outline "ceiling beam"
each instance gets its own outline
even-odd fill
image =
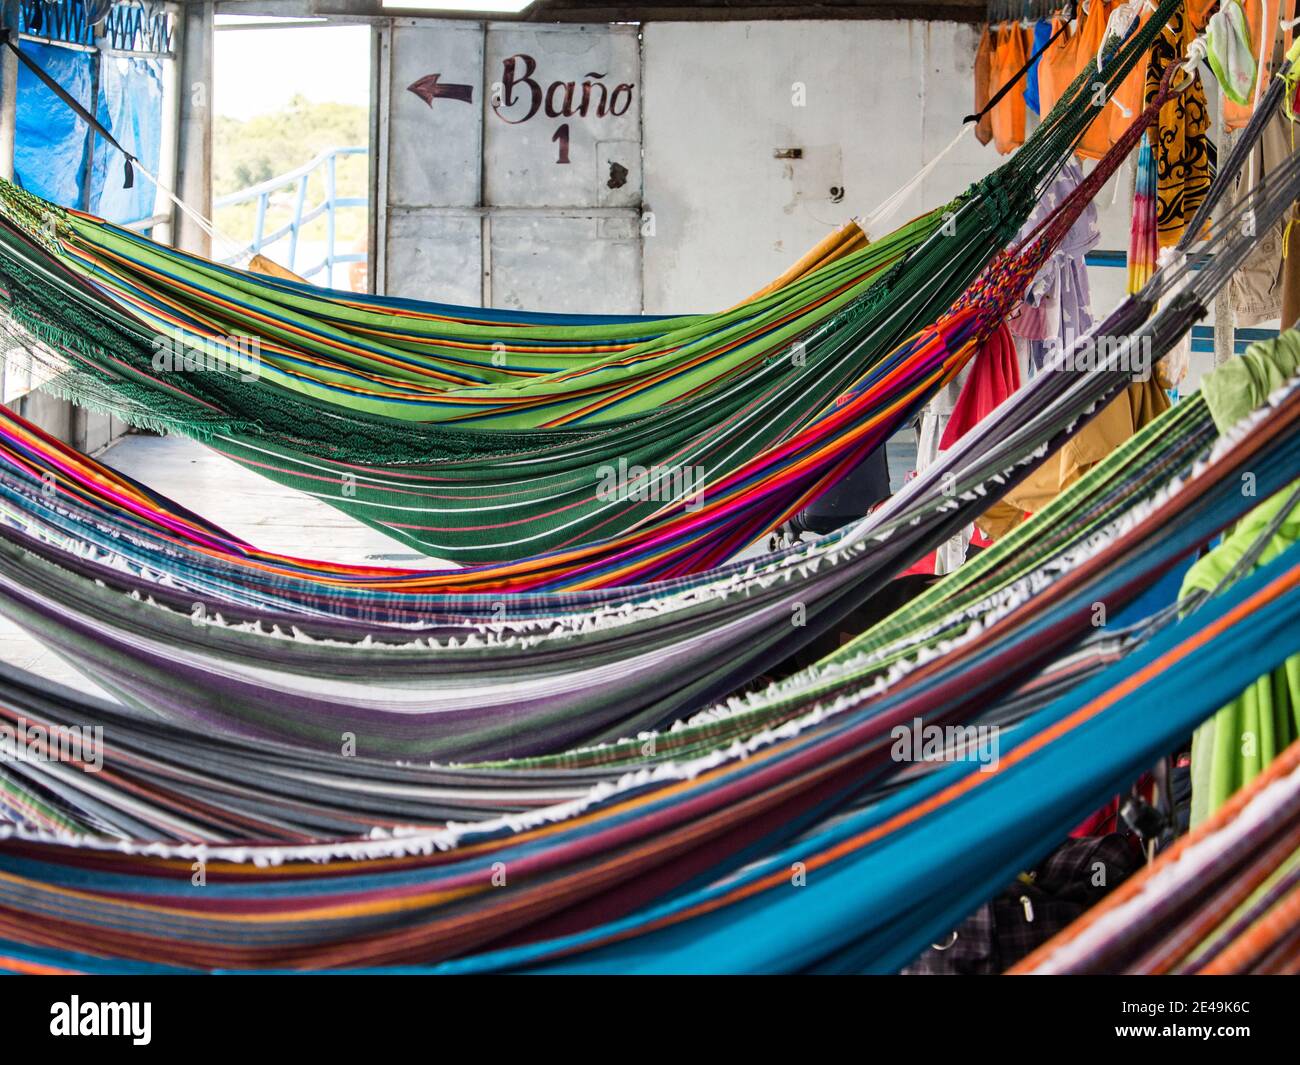
[[[482,21],[546,23],[593,23],[670,21],[871,20],[902,20],[980,22],[986,17],[986,0],[808,0],[802,3],[781,3],[770,0],[714,0],[637,3],[614,0],[537,0],[526,10],[517,14],[436,10],[436,0],[426,9],[383,8],[381,0],[217,0],[216,11],[225,14],[258,14],[294,17],[326,16],[340,20],[369,20],[379,18],[437,18]]]

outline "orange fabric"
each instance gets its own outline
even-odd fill
[[[992,26],[986,26],[979,43],[974,64],[974,105],[972,113],[979,114],[984,111],[992,94],[992,66],[994,47]],[[986,145],[993,139],[991,115],[983,114],[976,124],[975,134],[980,143]]]
[[[1076,12],[1070,31],[1074,44],[1071,59],[1073,65],[1071,78],[1077,77],[1082,72],[1089,61],[1093,59],[1095,53],[1082,46],[1082,39],[1083,31],[1088,19],[1088,12],[1083,12],[1081,6]],[[1089,5],[1090,12],[1094,5]]]
[[[1056,104],[1075,76],[1074,59],[1077,41],[1068,29],[1044,52],[1039,65],[1039,80],[1040,100],[1044,115]],[[1062,20],[1058,18],[1053,20],[1053,34],[1060,28]]]
[[[296,281],[306,283],[305,279],[279,264],[260,254],[256,254],[252,257],[247,265],[249,271],[286,280]]]
[[[1108,107],[1109,113],[1108,130],[1109,140],[1113,144],[1142,109],[1144,100],[1145,79],[1148,59],[1140,58],[1112,97],[1112,102]],[[1140,11],[1137,25],[1132,32],[1137,33],[1149,19],[1152,10],[1144,4]]]
[[[1076,153],[1083,158],[1098,159],[1110,148],[1109,117],[1108,110],[1112,110],[1104,93],[1097,90],[1103,83],[1099,81],[1089,90],[1088,102],[1097,112],[1077,146]],[[1092,0],[1088,10],[1082,17],[1081,25],[1077,35],[1076,59],[1080,72],[1099,54],[1107,22],[1107,13],[1103,0]]]
[[[1001,154],[1008,154],[1025,142],[1026,106],[1022,92],[1013,89],[1005,94],[992,111],[992,123],[995,146]],[[1023,35],[1017,22],[1000,26],[992,70],[994,74],[993,81],[995,88],[1000,88],[1020,71],[1026,61]]]
[[[821,240],[777,278],[735,306],[743,306],[761,298],[852,252],[866,247],[869,240],[856,221],[852,220]]]
[[[1279,26],[1280,0],[1242,0],[1250,31],[1251,46],[1257,63],[1261,52],[1261,45],[1265,56],[1270,60]],[[1225,97],[1223,102],[1225,123],[1229,130],[1240,129],[1248,123],[1253,113],[1253,101],[1245,105],[1238,104]],[[1268,66],[1266,66],[1264,90],[1267,88]]]

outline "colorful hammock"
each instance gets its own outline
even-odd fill
[[[0,954],[11,971],[40,966],[111,971],[134,959],[134,969],[407,966],[468,954],[436,968],[442,973],[514,969],[580,971],[894,971],[1021,868],[1040,858],[1086,812],[1140,771],[1217,704],[1280,662],[1300,616],[1300,551],[1298,547],[1024,723],[990,772],[973,762],[949,764],[860,812],[804,833],[859,785],[863,769],[887,754],[889,724],[915,712],[918,700],[837,715],[835,725],[774,741],[738,760],[684,766],[656,782],[634,781],[513,831],[494,826],[340,845],[207,847],[76,842],[11,831],[0,849],[0,932],[11,942]],[[1092,559],[1073,572],[1095,576],[1105,568]],[[719,875],[731,858],[745,868]],[[703,886],[674,890],[702,876]]]
[[[496,596],[430,594],[446,578],[374,569],[352,571],[258,553],[114,476],[10,422],[6,448],[17,476],[10,543],[8,609],[126,701],[183,720],[220,721],[226,729],[337,751],[341,734],[362,725],[370,755],[475,759],[546,754],[580,742],[604,742],[675,720],[731,692],[810,639],[940,539],[982,510],[1001,487],[1012,484],[1128,383],[1124,371],[1041,374],[890,502],[851,531],[744,565],[628,591]],[[1183,335],[1250,248],[1230,225],[1215,239],[1215,258],[1198,271],[1189,259],[1157,275],[1140,298],[1127,301],[1098,326],[1097,336],[1127,339],[1112,355],[1118,368],[1131,348],[1159,355]],[[1300,181],[1300,162],[1291,160],[1233,208],[1269,222],[1293,200]],[[1149,306],[1190,277],[1188,286],[1149,321]],[[1184,408],[1191,439],[1205,428],[1191,424],[1196,404]]]
[[[230,594],[196,616],[191,573],[175,565],[165,586],[144,569],[166,567],[168,545],[128,567],[118,551],[106,561],[60,549],[14,528],[1,555],[7,613],[66,654],[124,701],[179,720],[218,721],[228,730],[337,750],[346,733],[360,737],[363,752],[376,757],[423,756],[476,759],[549,753],[575,743],[611,739],[679,717],[746,682],[783,643],[800,639],[791,608],[831,614],[861,578],[874,579],[889,554],[871,551],[860,534],[776,559],[751,579],[723,573],[713,587],[668,587],[659,601],[601,602],[593,616],[565,600],[532,620],[542,603],[523,598],[524,619],[493,631],[460,623],[453,616],[394,632],[349,618],[317,619],[258,609]],[[1075,420],[1107,376],[1052,374],[1008,406],[1008,417],[1068,383],[1075,406],[1066,416]],[[28,470],[41,488],[27,492],[29,511],[70,467],[64,463]],[[31,449],[14,458],[19,469],[41,458]],[[986,440],[980,450],[986,461],[1002,457]],[[1012,464],[1037,446],[1024,440]],[[901,515],[910,513],[905,497],[894,504]],[[99,538],[99,548],[113,550],[112,539]],[[979,507],[979,496],[972,491],[967,507]],[[95,502],[111,510],[112,498]]]
[[[1096,601],[1117,608],[1244,509],[1239,473],[1249,468],[1264,494],[1285,485],[1300,456],[1300,395],[1294,382],[1218,448],[1213,460],[1180,487],[1116,521],[1086,558],[1065,559],[1027,583],[1038,591],[1029,601],[1004,600],[952,649],[880,684],[821,694],[802,718],[730,752],[626,777],[567,806],[496,824],[364,842],[267,849],[55,842],[22,830],[12,834],[0,858],[0,927],[8,937],[57,951],[90,945],[101,954],[195,965],[343,965],[425,961],[519,938],[544,939],[586,927],[573,938],[461,963],[461,967],[519,967],[562,952],[612,943],[632,928],[669,937],[682,920],[694,931],[727,901],[725,932],[753,931],[745,906],[787,882],[785,853],[715,883],[620,924],[591,928],[724,864],[748,863],[759,840],[776,847],[852,797],[887,767],[889,727],[899,722],[960,720],[1017,685],[1089,627]],[[1145,680],[1138,722],[1115,722],[1110,734],[1087,741],[1111,755],[1101,764],[1067,749],[1031,794],[1062,795],[1066,782],[1084,779],[1052,811],[1062,830],[1197,720],[1199,698],[1212,707],[1289,650],[1282,633],[1294,630],[1296,602],[1278,606],[1300,583],[1300,560],[1294,552],[1222,600],[1213,602],[1137,658],[1150,662],[1178,661],[1176,673],[1134,672]],[[942,802],[999,793],[982,787],[988,774],[949,765],[812,838],[859,839],[854,848],[823,851],[807,837],[795,844],[812,870],[845,854],[883,866],[868,882],[892,893],[870,922],[837,921],[839,939],[805,938],[796,957],[741,950],[727,956],[731,966],[895,967],[975,904],[964,895],[915,906],[946,881],[926,865],[928,883],[887,875],[895,841],[863,826],[892,826],[904,851],[933,864],[945,856],[909,837],[914,824],[941,834],[953,831]],[[1019,835],[1010,832],[1001,810],[959,819],[962,829],[992,832],[960,851],[983,864],[962,885],[998,884],[1011,874],[996,862],[1021,864],[1033,855],[1000,851],[991,841],[1046,849],[1040,809],[1014,801]],[[1137,698],[1093,697],[1081,719],[1071,708],[1080,694],[1022,723],[1011,759],[1003,758],[992,779],[1016,779],[1017,751],[1038,752],[1045,720],[1086,722],[1099,710],[1138,704]],[[1190,697],[1155,703],[1177,708],[1166,718],[1148,714],[1152,692],[1170,677],[1190,686]],[[684,957],[655,948],[650,967],[677,968]],[[275,864],[257,873],[242,863],[258,856]],[[190,887],[196,859],[207,886]],[[274,883],[297,884],[297,895],[277,891]],[[1220,640],[1238,639],[1223,656],[1216,653]],[[93,887],[76,870],[94,868]]]
[[[613,739],[683,716],[749,681],[773,657],[788,653],[986,504],[990,484],[1012,484],[1047,440],[1059,442],[1128,381],[1114,370],[1088,374],[1044,373],[948,453],[942,462],[855,530],[743,567],[727,567],[698,580],[665,583],[628,593],[509,597],[427,596],[410,571],[339,574],[297,559],[268,575],[260,557],[205,531],[191,516],[138,492],[131,507],[122,502],[129,484],[30,433],[25,441],[12,418],[8,453],[30,481],[19,506],[38,516],[51,487],[93,506],[73,524],[47,512],[54,538],[8,530],[9,612],[50,640],[124,700],[188,721],[214,714],[229,729],[337,750],[342,733],[362,727],[372,756],[418,754],[477,759],[547,753],[575,743]],[[1220,237],[1213,267],[1198,271],[1192,285],[1149,323],[1144,300],[1130,300],[1099,326],[1099,335],[1113,337],[1133,328],[1132,345],[1153,341],[1157,355],[1183,333],[1248,249],[1249,241]],[[1294,198],[1300,163],[1282,169],[1238,206],[1268,220]],[[1156,300],[1191,271],[1188,263],[1156,277],[1143,299]],[[105,562],[52,545],[71,534],[73,542],[111,553]],[[112,516],[99,535],[86,533],[107,513]],[[796,611],[808,615],[805,629],[789,624]],[[149,533],[132,559],[129,544]]]
[[[1017,965],[1013,974],[1097,973],[1178,974],[1295,974],[1300,971],[1300,745],[1298,741],[1207,820],[1079,921]]]
[[[470,820],[576,798],[597,779],[614,781],[625,765],[645,766],[700,755],[792,720],[810,698],[830,699],[850,685],[867,683],[887,669],[966,632],[1017,588],[1032,587],[1034,571],[1064,569],[1065,559],[1133,504],[1185,472],[1215,436],[1199,394],[1155,421],[1017,531],[950,576],[894,623],[892,641],[881,625],[807,673],[742,702],[714,708],[666,732],[551,757],[502,763],[492,772],[399,766],[358,757],[344,759],[173,726],[46,685],[12,670],[0,683],[5,705],[0,717],[50,730],[103,726],[110,738],[109,772],[132,781],[121,802],[106,801],[102,772],[84,787],[78,774],[15,765],[0,801],[21,825],[71,831],[219,842],[235,834],[297,842],[351,826],[357,835],[376,827],[392,832],[403,824],[435,824],[447,819]],[[1131,637],[1098,633],[1099,638],[1011,699],[1020,716],[1115,657]],[[997,717],[1004,728],[1013,718],[1005,714]]]
[[[53,505],[46,490],[67,477],[67,470],[33,450],[6,445],[3,457],[30,474],[23,489],[9,474],[0,480],[8,520],[25,528],[33,554],[96,582],[73,597],[50,590],[50,598],[68,605],[94,597],[98,644],[116,632],[120,651],[87,653],[56,639],[76,663],[129,703],[190,719],[208,702],[229,728],[241,714],[230,686],[235,676],[258,677],[257,662],[276,663],[275,693],[250,688],[245,697],[254,719],[312,718],[317,725],[296,740],[336,748],[337,731],[359,727],[336,693],[337,713],[297,713],[290,688],[325,699],[316,678],[328,676],[355,683],[364,677],[374,706],[395,698],[384,678],[391,675],[415,705],[438,710],[439,755],[462,757],[529,753],[535,743],[566,743],[670,720],[697,707],[699,695],[727,689],[698,683],[721,668],[758,670],[781,654],[782,643],[801,634],[790,622],[801,602],[817,620],[822,597],[850,593],[864,564],[847,551],[842,571],[833,571],[834,553],[815,569],[804,566],[777,579],[777,567],[739,583],[733,578],[632,606],[567,603],[536,604],[530,620],[512,603],[496,627],[447,615],[418,629],[357,623],[357,598],[274,595],[275,583],[257,595],[258,568],[209,564],[205,553],[188,563],[168,541],[141,538],[130,526],[63,502]],[[1024,564],[1050,555],[1113,513],[1131,494],[1168,480],[1208,446],[1214,432],[1204,405],[1192,400],[1134,440],[1092,479],[1048,508],[1032,528],[982,556],[978,565],[942,587],[969,587],[974,595],[1014,582]],[[174,666],[181,647],[202,653],[225,677],[218,700],[204,682],[186,683]],[[588,729],[551,738],[524,712],[532,703],[558,716],[562,699],[567,729]],[[1095,504],[1084,494],[1105,477],[1130,478]],[[394,754],[421,750],[409,735],[384,741]],[[296,628],[313,642],[267,637],[276,627]],[[317,621],[325,607],[333,604],[353,623]],[[915,605],[916,618],[928,622],[923,606],[949,599],[938,594]],[[33,615],[13,611],[38,633],[49,631]],[[670,671],[687,688],[679,694],[661,679]],[[14,579],[35,587],[43,567]],[[146,658],[143,648],[157,640],[164,646]],[[404,620],[413,614],[393,609],[384,613]],[[496,723],[488,737],[475,737],[487,723]],[[278,604],[270,614],[260,605],[271,598]],[[994,574],[987,583],[976,583],[976,574]],[[369,618],[382,615],[371,598]],[[2,437],[12,437],[12,414]],[[673,748],[687,737],[669,736]]]
[[[626,353],[570,371],[551,369],[550,326],[530,324],[540,378],[504,386],[495,380],[471,388],[489,398],[473,419],[487,429],[431,421],[450,393],[406,379],[453,371],[458,364],[443,353],[451,339],[478,329],[478,353],[454,355],[479,365],[498,322],[459,322],[460,312],[376,302],[383,312],[347,306],[349,298],[231,272],[152,245],[75,214],[53,214],[54,241],[45,236],[46,205],[0,185],[10,222],[0,229],[0,276],[18,348],[40,340],[61,369],[50,387],[134,421],[193,434],[251,469],[310,493],[407,543],[457,563],[513,560],[553,551],[591,587],[654,579],[701,570],[726,559],[817,497],[879,444],[971,355],[978,337],[970,320],[950,319],[921,334],[944,313],[1020,226],[1043,185],[1095,115],[1093,82],[1113,88],[1145,49],[1177,0],[1167,0],[1150,24],[1117,50],[1100,75],[1089,67],[1014,159],[954,204],[727,315],[727,323],[668,323],[666,330],[701,330],[702,363],[672,383],[639,389],[641,413],[594,409],[639,373],[651,376],[659,358],[690,362],[698,352],[683,347],[641,363]],[[238,366],[177,375],[154,372],[155,340],[168,314],[215,345],[242,321],[258,321],[254,332],[287,350],[272,352],[279,377],[242,381]],[[787,298],[804,308],[814,286],[838,284],[855,271],[861,275],[814,328],[808,314],[723,355],[713,353],[737,314],[744,328]],[[608,322],[590,326],[602,341],[650,327]],[[397,395],[375,398],[375,356],[384,357],[383,376]],[[648,471],[608,492],[608,474],[625,469]],[[672,479],[690,475],[690,492]],[[441,354],[408,351],[430,344]]]

